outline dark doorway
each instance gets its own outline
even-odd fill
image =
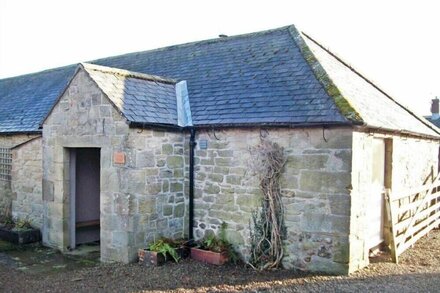
[[[70,160],[71,204],[70,208],[71,216],[70,223],[71,229],[70,233],[71,239],[69,248],[73,249],[80,244],[100,241],[100,149],[96,148],[76,148],[70,150]]]

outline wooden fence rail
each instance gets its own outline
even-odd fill
[[[419,239],[430,232],[434,228],[440,226],[440,173],[432,181],[422,186],[410,190],[404,193],[394,194],[388,189],[386,193],[386,207],[388,219],[390,222],[390,241],[391,253],[393,261],[397,264],[399,255],[414,244]]]

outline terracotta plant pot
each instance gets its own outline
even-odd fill
[[[201,262],[209,263],[210,264],[221,265],[227,262],[228,262],[229,258],[227,252],[221,252],[221,253],[205,250],[204,250],[197,248],[191,248],[191,258]]]
[[[146,249],[139,249],[138,252],[139,264],[141,264],[147,266],[159,266],[163,265],[166,261],[165,257],[161,254],[157,252],[150,251]]]
[[[26,244],[30,243],[39,242],[41,239],[41,234],[39,229],[16,230],[11,230],[5,227],[0,227],[0,239],[3,240],[8,241],[14,244]]]

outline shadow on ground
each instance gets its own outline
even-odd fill
[[[371,260],[371,265],[350,276],[333,276],[321,274],[308,274],[303,272],[290,270],[280,270],[265,272],[257,272],[242,265],[213,266],[186,259],[177,264],[172,262],[160,267],[147,267],[136,264],[99,264],[99,246],[85,246],[71,255],[64,255],[39,245],[32,245],[18,248],[0,242],[0,292],[38,292],[42,291],[59,292],[135,292],[150,291],[207,292],[349,292],[437,292],[440,287],[440,236],[440,232],[435,232],[430,236],[425,238],[417,245],[403,254],[399,265],[392,263],[388,254],[380,254]]]
[[[30,274],[46,274],[57,273],[66,270],[73,270],[90,267],[99,264],[99,245],[94,244],[81,246],[73,253],[64,255],[57,251],[43,246],[40,244],[16,245],[0,240],[0,265],[4,266],[4,267],[24,272]]]

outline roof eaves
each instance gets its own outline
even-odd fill
[[[316,122],[300,123],[278,122],[266,122],[260,123],[256,122],[248,123],[243,122],[241,123],[226,123],[204,124],[197,124],[189,128],[203,129],[210,128],[237,128],[235,127],[241,128],[270,127],[293,128],[321,127],[327,128],[330,127],[351,127],[354,125],[348,121],[346,122]]]
[[[183,127],[173,124],[156,123],[150,122],[142,122],[128,121],[128,124],[130,128],[138,128],[145,129],[143,128],[150,129],[148,128],[155,129],[171,130],[176,131],[182,131],[187,127]]]
[[[202,129],[225,128],[260,128],[258,127],[266,128],[314,128],[318,127],[322,128],[337,127],[353,127],[352,123],[346,122],[329,122],[324,123],[320,122],[312,123],[224,123],[208,124],[188,125],[184,127],[172,124],[166,124],[143,122],[139,122],[129,121],[128,123],[130,128],[153,128],[171,130],[178,131],[182,131],[186,129]]]
[[[362,126],[355,126],[355,129],[370,132],[374,132],[381,133],[381,132],[395,135],[399,135],[412,137],[440,141],[440,136],[436,136],[412,131],[410,131],[403,129],[398,130],[394,129],[387,128],[368,125],[369,124],[366,124]]]
[[[29,130],[25,131],[12,131],[0,132],[0,135],[5,136],[22,135],[33,135],[42,134],[42,131],[40,130]]]
[[[304,58],[311,68],[314,74],[317,79],[322,85],[329,96],[333,99],[336,106],[342,115],[344,117],[354,125],[363,125],[364,122],[361,116],[343,95],[316,58],[303,39],[301,35],[293,25],[289,26],[288,30],[294,41],[298,46]]]

